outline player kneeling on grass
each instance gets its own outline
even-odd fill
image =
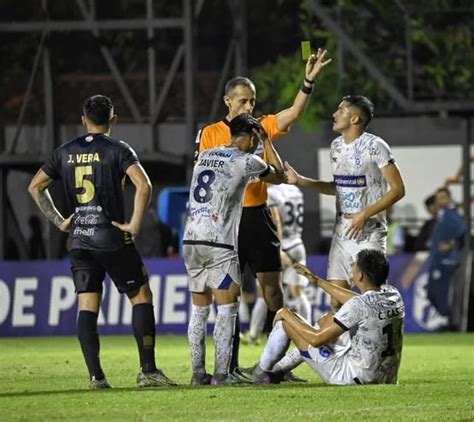
[[[191,385],[216,384],[231,384],[243,382],[238,376],[229,372],[233,339],[235,331],[235,322],[239,306],[238,298],[241,278],[237,247],[238,228],[242,212],[242,198],[249,179],[254,178],[277,184],[283,182],[283,165],[270,140],[258,121],[249,114],[241,114],[230,121],[231,143],[227,146],[222,146],[204,151],[195,164],[190,190],[188,215],[184,233],[184,257],[188,275],[188,283],[192,298],[192,311],[188,329],[193,374]],[[205,372],[205,343],[206,327],[213,295],[217,303],[217,314],[214,331],[215,353],[215,370],[213,378]],[[254,153],[260,141],[262,141],[268,164]]]
[[[297,314],[286,308],[281,309],[276,315],[273,329],[263,352],[259,363],[252,368],[243,372],[252,379],[254,383],[269,383],[272,370],[290,370],[304,359],[320,376],[325,383],[338,385],[361,384],[396,384],[401,357],[403,335],[404,305],[401,295],[395,287],[385,284],[389,269],[388,260],[382,252],[370,249],[364,249],[357,254],[357,258],[352,270],[353,281],[362,294],[359,294],[321,279],[301,264],[294,264],[297,272],[307,277],[311,283],[323,289],[343,305],[336,313],[332,312],[321,318],[313,328]],[[289,358],[283,356],[292,340],[298,349],[302,359]]]

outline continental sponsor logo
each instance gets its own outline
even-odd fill
[[[367,186],[366,179],[365,175],[350,176],[346,175],[334,175],[334,181],[336,185],[336,186],[343,187],[347,187],[360,188],[365,187]]]

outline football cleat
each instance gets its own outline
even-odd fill
[[[241,376],[235,369],[233,373],[225,374],[221,374],[215,373],[211,381],[211,385],[238,385],[249,384],[252,382],[245,377]]]
[[[295,375],[292,371],[287,371],[289,372],[285,372],[283,376],[283,380],[284,382],[288,382],[303,383],[308,382],[308,380],[301,378]]]
[[[292,371],[282,372],[284,371],[276,371],[278,372],[274,372],[270,373],[271,382],[273,383],[288,382],[297,383],[301,383],[308,382],[307,380],[296,376]]]
[[[211,385],[212,375],[211,375],[207,373],[203,373],[205,374],[193,374],[190,384],[193,386],[206,385]]]
[[[93,376],[90,382],[89,387],[91,390],[104,389],[108,389],[112,388],[111,386],[105,378],[98,380]]]
[[[142,388],[153,387],[158,387],[177,386],[177,384],[166,376],[160,369],[156,369],[158,370],[148,373],[140,372],[137,376],[137,383],[138,387]]]
[[[240,340],[242,344],[247,345],[253,345],[257,346],[260,345],[261,341],[260,337],[259,336],[255,337],[251,336],[249,332],[240,335]]]
[[[240,368],[240,371],[250,383],[255,384],[271,384],[272,382],[270,374],[261,369],[258,364],[257,364],[250,368]]]

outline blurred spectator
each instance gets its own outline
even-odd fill
[[[462,244],[463,236],[466,230],[466,223],[464,219],[453,205],[450,192],[447,188],[440,188],[436,191],[435,198],[435,203],[438,210],[435,224],[433,230],[430,250],[431,254],[430,259],[429,278],[427,290],[429,300],[441,315],[449,316],[449,288],[452,277],[460,265]]]
[[[430,249],[432,233],[434,227],[437,220],[436,216],[437,214],[437,209],[435,199],[435,195],[432,195],[425,199],[425,205],[428,212],[431,215],[431,219],[427,220],[422,226],[418,235],[415,241],[414,250],[415,252],[422,251],[426,251]]]
[[[172,228],[160,221],[155,210],[153,208],[149,208],[144,223],[141,235],[135,239],[135,245],[141,256],[146,257],[170,257],[174,256],[178,253],[179,247],[176,233]]]
[[[405,228],[403,227],[399,218],[393,218],[393,211],[391,207],[387,212],[387,220],[388,224],[387,235],[387,255],[393,255],[398,254],[404,252],[405,242]]]
[[[28,242],[29,254],[29,259],[34,260],[46,259],[46,251],[43,237],[42,228],[42,224],[40,218],[35,215],[31,215],[28,221],[30,228],[31,235]]]

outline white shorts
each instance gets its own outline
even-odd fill
[[[216,289],[228,289],[233,281],[240,286],[241,274],[237,251],[224,248],[204,245],[185,245],[183,247],[185,265],[188,273],[188,288],[190,292],[203,293],[207,288]]]
[[[355,262],[356,256],[362,249],[375,249],[386,253],[386,235],[383,233],[375,233],[367,240],[360,241],[354,240],[349,240],[341,239],[336,236],[333,237],[331,244],[328,261],[327,280],[345,280],[353,287],[352,274],[352,267]]]
[[[288,285],[302,286],[304,287],[308,285],[308,280],[306,277],[299,275],[291,265],[283,269],[283,284]],[[306,266],[306,252],[304,244],[300,243],[292,247],[285,251],[288,255],[293,263],[300,263]]]
[[[344,347],[345,339],[340,344],[331,342],[319,347],[315,347],[309,346],[307,351],[300,352],[306,362],[321,378],[326,383],[332,385],[342,385],[359,384],[361,383],[356,376],[354,371],[346,355],[348,348]],[[350,348],[350,339],[349,346]]]

